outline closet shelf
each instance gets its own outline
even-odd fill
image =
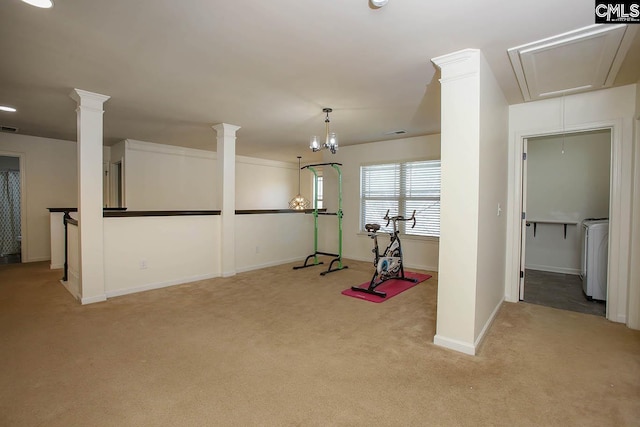
[[[526,220],[526,226],[533,224],[533,237],[536,237],[537,225],[538,223],[543,224],[558,224],[563,225],[564,233],[564,239],[566,239],[567,233],[567,227],[570,225],[578,225],[579,223],[578,221],[574,221],[552,220],[554,219],[547,220],[531,219]]]

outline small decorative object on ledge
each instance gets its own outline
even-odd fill
[[[297,156],[298,162],[298,192],[296,196],[290,200],[289,205],[289,209],[300,210],[304,210],[309,208],[310,202],[301,195],[300,188],[300,164],[301,156]]]

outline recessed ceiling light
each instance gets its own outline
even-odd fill
[[[24,2],[33,6],[41,8],[50,8],[54,5],[52,0],[21,0]]]
[[[17,110],[15,108],[6,106],[0,105],[0,111],[11,112],[16,112]]]
[[[384,6],[388,3],[388,0],[370,0],[372,5],[377,8],[380,8]]]

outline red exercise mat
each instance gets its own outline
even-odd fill
[[[416,283],[408,281],[395,279],[389,280],[380,285],[375,290],[383,292],[387,294],[386,299],[379,296],[362,292],[354,291],[350,288],[342,291],[342,294],[348,296],[377,303],[383,302],[403,292],[432,277],[431,275],[411,272],[405,272],[405,277],[418,279]],[[365,282],[357,287],[364,288],[368,288],[370,282]]]

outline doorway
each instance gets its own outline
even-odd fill
[[[578,132],[541,136],[525,140],[525,154],[523,164],[522,212],[526,213],[522,226],[521,269],[520,299],[526,302],[567,310],[605,316],[606,304],[602,297],[595,299],[584,288],[584,222],[595,218],[607,222],[609,217],[612,146],[610,129],[599,129],[583,132]],[[607,255],[605,251],[603,263],[607,266]],[[606,290],[606,273],[603,283]]]
[[[0,264],[18,263],[22,262],[21,203],[21,182],[20,161],[19,157],[1,155],[0,158]]]

